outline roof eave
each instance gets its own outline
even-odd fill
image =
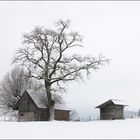
[[[55,109],[53,110],[65,111],[71,112],[71,110],[61,109]]]

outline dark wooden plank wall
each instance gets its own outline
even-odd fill
[[[123,119],[123,108],[125,108],[121,105],[116,105],[115,108],[115,113],[116,119]]]
[[[23,97],[19,107],[19,111],[22,112],[31,112],[36,111],[37,108],[34,103],[30,98],[28,94],[24,94],[26,95]]]
[[[107,105],[103,108],[100,109],[100,119],[103,120],[108,120],[119,119],[123,119],[123,106],[119,105],[110,104],[108,105]]]
[[[36,119],[40,121],[48,121],[49,119],[49,110],[47,109],[38,109],[37,111],[37,115]]]
[[[61,110],[55,110],[55,120],[62,120],[69,121],[69,111]]]

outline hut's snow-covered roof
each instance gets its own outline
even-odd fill
[[[111,99],[101,104],[94,108],[102,108],[108,104],[112,103],[116,105],[128,106],[127,103],[126,103],[123,101],[115,99]]]
[[[27,90],[28,93],[39,109],[40,108],[47,108],[47,97],[45,93],[46,92],[40,91]]]
[[[47,108],[47,97],[45,92],[41,91],[39,91],[27,90],[28,93],[39,109],[40,108]],[[71,110],[66,103],[55,103],[54,105],[54,109],[63,110]]]
[[[59,110],[65,110],[70,111],[72,109],[65,103],[55,103],[54,108],[54,109]]]
[[[123,101],[114,99],[111,99],[112,102],[116,105],[122,105],[127,106],[127,103]]]

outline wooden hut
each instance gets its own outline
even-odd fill
[[[103,120],[112,120],[117,119],[121,119],[125,118],[123,116],[123,110],[125,106],[127,106],[126,104],[119,100],[111,99],[107,101],[96,107],[94,108],[100,108],[100,119]]]
[[[47,102],[47,97],[45,93],[43,92],[37,92],[29,90],[27,91],[28,90],[24,91],[22,95],[17,102],[13,108],[14,110],[18,110],[18,121],[48,121],[49,115],[48,117],[49,112],[48,110],[46,100]],[[69,120],[69,116],[70,110],[65,104],[61,104],[55,103],[54,106],[54,115],[55,120],[63,120],[67,121]]]

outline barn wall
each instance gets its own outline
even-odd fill
[[[48,121],[49,120],[48,117],[49,119],[48,110],[44,109],[43,110],[39,110],[32,112],[23,112],[19,111],[18,116],[18,120],[21,121]]]
[[[25,94],[23,97],[21,102],[20,103],[18,116],[18,120],[21,121],[47,121],[48,119],[48,113],[49,113],[47,109],[38,109],[28,94]]]
[[[59,110],[55,110],[55,120],[62,120],[69,121],[69,111]]]
[[[112,105],[106,105],[105,107],[100,109],[100,119],[103,120],[107,120],[105,119],[109,120],[112,120],[114,117],[115,112],[113,103]]]
[[[35,116],[34,112],[19,112],[18,115],[18,121],[22,122],[27,121],[35,121],[35,119],[34,114]]]
[[[19,107],[19,111],[22,112],[32,112],[36,110],[37,108],[34,103],[30,98],[29,95],[25,94],[23,97]]]
[[[39,109],[37,112],[37,114],[36,119],[40,121],[48,121],[49,119],[49,110],[47,109]]]
[[[116,105],[112,104],[108,104],[110,105],[107,105],[103,108],[100,109],[100,119],[103,120],[108,120],[119,119],[123,119],[123,106]]]
[[[115,113],[116,119],[123,119],[123,106],[119,105],[116,105],[115,108]]]

